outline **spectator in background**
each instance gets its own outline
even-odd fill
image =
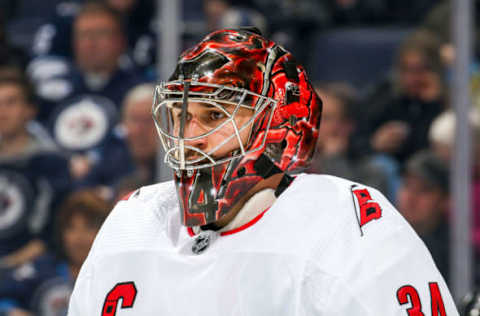
[[[60,248],[57,253],[50,252],[15,269],[10,270],[0,278],[0,314],[8,316],[18,315],[27,316],[39,316],[66,315],[70,295],[81,266],[86,258],[96,235],[112,206],[92,191],[78,191],[70,195],[62,204],[59,209],[56,225],[58,241]]]
[[[101,157],[99,161],[89,167],[89,171],[85,178],[81,180],[82,185],[94,186],[95,185],[105,185],[113,189],[115,185],[122,177],[134,174],[143,181],[143,185],[150,184],[159,181],[170,180],[170,172],[166,173],[162,173],[163,169],[158,171],[158,161],[157,156],[159,149],[159,142],[152,116],[151,109],[154,86],[153,84],[142,84],[135,87],[129,91],[123,103],[121,126],[116,129],[111,138],[99,151],[98,156]]]
[[[452,1],[442,0],[435,5],[425,17],[420,27],[428,30],[434,33],[438,36],[442,43],[441,51],[442,57],[447,65],[451,65],[453,62],[455,54],[455,48],[453,47],[451,35],[452,7]],[[478,18],[474,19],[475,24],[473,27],[473,42],[474,56],[477,61],[480,56],[480,22]],[[473,1],[474,16],[480,16],[480,0],[475,0]]]
[[[316,90],[323,101],[322,120],[318,141],[310,172],[316,173],[329,174],[349,179],[349,180],[361,182],[379,189],[384,192],[388,192],[388,183],[385,173],[367,156],[359,156],[352,150],[350,144],[354,139],[356,124],[354,109],[354,104],[357,94],[353,87],[345,83],[331,83],[323,85],[317,85]]]
[[[399,190],[397,200],[397,205],[398,209],[415,230],[425,243],[431,254],[439,270],[447,281],[448,280],[449,264],[449,253],[448,249],[449,245],[449,229],[447,219],[450,204],[449,185],[449,172],[445,163],[439,158],[432,153],[424,151],[415,154],[407,162],[402,185]]]
[[[74,35],[73,39],[74,49],[75,63],[80,71],[82,81],[75,92],[78,93],[98,93],[112,100],[119,107],[127,91],[141,80],[138,74],[133,71],[125,71],[120,66],[121,56],[125,53],[126,47],[126,38],[121,17],[112,9],[106,5],[95,3],[89,3],[84,6],[77,16],[74,23]]]
[[[119,108],[126,93],[133,86],[143,81],[143,77],[133,65],[122,64],[122,57],[126,52],[126,35],[122,18],[114,9],[103,3],[87,2],[76,15],[73,26],[73,40],[74,66],[59,61],[54,65],[41,69],[42,60],[34,61],[29,69],[37,88],[37,92],[44,102],[40,117],[42,121],[54,120],[50,115],[58,104],[66,102],[70,98],[86,94],[102,96],[110,100]],[[48,58],[43,64],[50,62]],[[59,111],[56,115],[61,115],[62,111]],[[50,71],[52,75],[45,75]]]
[[[153,0],[101,0],[97,2],[104,2],[119,13],[125,26],[127,38],[128,53],[133,63],[140,67],[147,67],[153,65],[155,52],[154,46],[156,45],[152,21],[155,12]],[[43,56],[48,55],[63,56],[72,59],[74,54],[72,48],[73,24],[76,16],[82,8],[81,1],[75,0],[70,0],[57,3],[55,15],[51,18],[49,22],[41,26],[35,35],[31,50],[34,56]]]
[[[472,131],[473,142],[472,151],[472,169],[473,173],[472,180],[473,223],[473,240],[477,254],[480,258],[480,110],[472,106],[469,118]],[[437,117],[432,124],[429,133],[429,138],[432,149],[446,164],[450,164],[454,151],[455,133],[456,119],[453,110],[448,110]]]
[[[451,15],[450,13],[452,9],[451,6],[450,1],[440,1],[426,16],[420,27],[429,31],[433,33],[437,36],[441,43],[440,52],[444,63],[449,66],[453,63],[454,51],[453,45],[451,43],[451,35],[450,37],[451,29]]]
[[[379,158],[383,159],[390,164],[402,166],[408,157],[415,152],[428,146],[428,129],[433,119],[446,108],[446,87],[444,81],[444,69],[439,52],[439,43],[432,33],[425,31],[420,31],[413,34],[404,42],[399,51],[394,66],[392,79],[379,84],[374,90],[363,102],[365,110],[360,141],[356,144],[359,151],[369,149],[376,153],[380,154]]]
[[[478,285],[474,285],[473,289],[470,290],[461,300],[458,305],[459,315],[462,316],[467,316],[480,315],[480,290],[478,287]]]
[[[58,153],[52,143],[29,129],[30,122],[35,116],[36,109],[32,92],[28,83],[20,74],[6,71],[0,78],[0,263],[2,268],[17,266],[40,255],[44,252],[50,238],[51,228],[51,209],[69,188],[70,181],[66,159]]]
[[[123,111],[123,123],[126,133],[126,141],[132,158],[134,162],[136,171],[146,182],[151,183],[156,182],[157,172],[156,174],[157,160],[157,155],[160,144],[156,134],[156,129],[152,117],[152,100],[154,85],[148,84],[138,86],[130,91],[124,100]]]
[[[430,12],[426,17],[420,27],[427,29],[435,34],[440,38],[441,42],[440,54],[444,63],[450,71],[455,58],[456,51],[451,38],[452,2],[444,0],[438,3]],[[474,23],[472,30],[473,36],[473,57],[470,65],[471,87],[471,95],[474,106],[476,106],[480,111],[480,69],[479,65],[480,51],[480,18],[480,0],[473,0],[473,7],[474,10],[473,15],[475,16]]]

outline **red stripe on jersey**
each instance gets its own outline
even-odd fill
[[[243,230],[244,230],[253,225],[257,222],[262,218],[264,214],[269,208],[268,208],[258,215],[253,219],[245,224],[238,227],[229,231],[225,231],[220,233],[220,236],[225,236],[229,235],[234,234]]]
[[[127,200],[131,197],[130,196],[137,190],[134,190],[130,192],[121,198],[120,201]]]
[[[267,208],[250,221],[234,229],[227,231],[222,232],[221,231],[220,236],[225,236],[234,234],[246,229],[251,226],[258,222],[263,216],[265,212],[269,210],[269,208]],[[188,233],[191,237],[195,236],[195,234],[192,227],[187,227],[187,231]]]

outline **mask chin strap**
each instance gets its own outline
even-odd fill
[[[263,178],[266,179],[274,175],[280,173],[284,172],[274,164],[266,155],[262,154],[254,163],[254,168],[259,175]],[[275,195],[276,197],[280,196],[289,185],[293,182],[294,178],[288,174],[284,173],[282,178],[280,182],[275,191]]]

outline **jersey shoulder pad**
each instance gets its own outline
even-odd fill
[[[138,189],[132,191],[122,197],[119,201],[133,201],[137,200],[138,201],[147,202],[150,200],[154,199],[156,203],[161,204],[163,200],[167,200],[172,197],[172,193],[175,193],[175,187],[173,181],[168,181],[159,183],[142,187]]]
[[[371,236],[375,230],[379,233],[393,231],[401,227],[410,227],[404,219],[390,202],[381,192],[374,188],[362,184],[338,177],[327,175],[305,175],[300,178],[298,189],[303,192],[304,197],[296,200],[306,201],[310,200],[318,211],[319,222],[328,223],[332,230],[336,223],[344,229],[354,230],[360,236],[365,236],[368,230]]]
[[[106,254],[111,251],[120,251],[128,245],[134,247],[139,246],[156,244],[150,239],[159,237],[158,232],[166,228],[166,219],[169,212],[173,212],[178,209],[178,203],[176,197],[175,187],[172,181],[146,186],[136,190],[125,200],[120,200],[116,205],[107,218],[101,228],[92,247],[91,253],[99,255]]]

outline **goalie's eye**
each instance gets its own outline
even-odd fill
[[[223,112],[219,111],[211,111],[209,115],[209,119],[213,121],[222,120],[228,117]]]

